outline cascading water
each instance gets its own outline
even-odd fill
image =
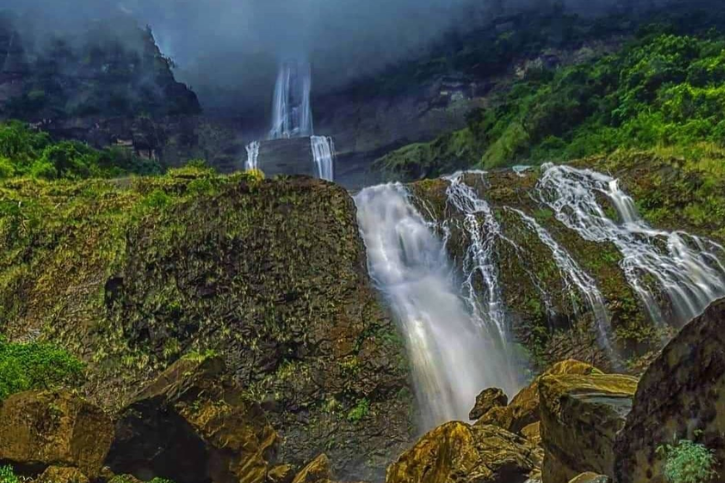
[[[700,314],[711,302],[725,295],[725,269],[717,254],[723,254],[723,248],[712,242],[680,232],[669,232],[653,229],[643,221],[637,212],[632,198],[622,192],[616,180],[604,174],[565,166],[544,165],[544,173],[538,185],[538,197],[554,211],[558,220],[587,240],[613,243],[623,255],[621,266],[629,282],[639,295],[654,321],[661,323],[665,321],[649,281],[654,281],[669,299],[674,313],[674,323],[681,324]],[[621,218],[621,223],[609,218],[597,199],[598,195],[609,199]]]
[[[355,198],[361,233],[367,248],[370,275],[390,306],[405,336],[418,396],[421,403],[426,428],[455,419],[466,420],[477,394],[486,387],[502,387],[511,394],[517,389],[505,375],[507,371],[504,358],[500,356],[500,348],[486,334],[476,317],[462,299],[443,242],[412,204],[409,194],[401,185],[382,185],[362,190]]]
[[[610,318],[606,306],[604,297],[592,277],[583,270],[567,251],[562,248],[553,238],[546,229],[541,226],[535,219],[514,208],[506,208],[518,215],[529,229],[536,233],[540,241],[548,247],[561,274],[564,282],[571,296],[573,305],[576,312],[577,302],[576,292],[583,296],[595,318],[598,330],[598,342],[612,355],[612,349],[610,341]]]
[[[468,236],[468,248],[463,261],[463,270],[465,275],[464,290],[469,306],[487,328],[494,326],[496,335],[504,345],[509,336],[505,321],[505,313],[495,258],[496,239],[503,237],[499,224],[496,220],[490,207],[486,201],[478,197],[473,189],[464,182],[463,178],[466,174],[473,175],[483,175],[483,172],[461,172],[446,178],[450,183],[447,192],[448,203],[464,216],[461,228]],[[483,294],[479,294],[475,282],[476,275],[481,277]],[[479,295],[483,297],[484,302],[479,304]]]
[[[270,140],[310,136],[313,134],[313,120],[310,102],[311,82],[311,73],[310,64],[303,62],[295,61],[293,62],[286,62],[281,65],[276,82],[273,105],[273,112],[272,125],[269,136]]]
[[[334,144],[332,138],[323,136],[311,136],[311,147],[314,161],[317,171],[317,175],[320,179],[324,179],[330,181],[334,181]]]
[[[260,146],[260,141],[254,141],[246,146],[247,155],[247,159],[245,165],[246,170],[254,170],[258,169],[258,162]]]

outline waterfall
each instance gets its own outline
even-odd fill
[[[421,404],[426,429],[454,419],[466,420],[478,393],[486,387],[501,387],[511,394],[517,389],[505,375],[507,370],[498,345],[488,337],[461,295],[455,272],[447,256],[443,240],[438,237],[432,225],[428,223],[414,206],[407,191],[399,184],[366,188],[355,197],[361,234],[367,247],[368,266],[371,277],[391,308],[405,338],[418,398]]]
[[[269,139],[284,139],[309,136],[313,135],[313,121],[310,103],[311,81],[311,69],[308,63],[295,61],[283,63],[280,67],[274,91],[272,126],[269,135]]]
[[[449,185],[447,192],[448,203],[464,216],[463,222],[461,227],[468,237],[468,248],[463,261],[463,268],[465,279],[463,288],[468,304],[476,315],[489,327],[493,326],[499,339],[504,343],[508,340],[508,332],[505,321],[505,313],[496,263],[496,240],[503,237],[499,224],[496,220],[490,207],[486,201],[478,197],[473,189],[462,180],[465,175],[483,175],[483,172],[461,172],[447,178]],[[479,305],[479,295],[475,282],[476,275],[481,277],[484,303]]]
[[[311,147],[314,161],[317,171],[318,178],[330,181],[334,181],[334,143],[332,138],[323,136],[311,136]]]
[[[506,207],[506,209],[517,214],[529,229],[536,233],[539,240],[550,250],[572,300],[572,304],[577,313],[577,301],[576,292],[583,296],[594,315],[598,331],[598,339],[600,346],[613,355],[610,339],[610,318],[606,306],[604,297],[591,276],[584,271],[565,249],[556,242],[546,229],[541,226],[536,220],[518,209]]]
[[[258,169],[258,162],[260,146],[260,141],[254,141],[246,146],[247,155],[247,159],[245,165],[245,170],[254,170]]]
[[[725,295],[725,270],[716,253],[723,253],[723,248],[715,243],[681,232],[668,232],[651,228],[639,215],[632,199],[621,190],[617,181],[609,176],[592,171],[565,166],[555,166],[550,164],[543,167],[544,173],[537,188],[539,199],[554,211],[558,220],[587,240],[613,243],[623,256],[621,266],[630,284],[639,295],[653,320],[662,323],[666,321],[653,290],[657,288],[667,296],[674,312],[674,323],[683,324],[701,313],[713,301]],[[600,203],[599,198],[609,199],[621,220],[616,221],[610,218]]]

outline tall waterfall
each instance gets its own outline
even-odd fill
[[[320,179],[324,179],[330,181],[334,181],[334,157],[335,153],[333,140],[329,137],[319,136],[311,136],[311,147],[313,158],[317,171],[317,175]]]
[[[247,159],[245,165],[245,170],[254,170],[258,169],[258,162],[260,146],[260,141],[254,141],[246,146],[247,155]]]
[[[282,63],[279,71],[274,92],[272,124],[268,139],[284,139],[311,136],[313,132],[313,120],[310,102],[311,84],[311,71],[309,63],[294,61]]]
[[[613,243],[623,255],[621,266],[630,284],[639,295],[654,321],[666,322],[655,295],[655,290],[662,290],[672,304],[674,323],[683,323],[698,315],[714,300],[725,295],[725,269],[715,253],[722,252],[723,248],[712,242],[681,232],[668,232],[651,228],[639,215],[631,197],[622,192],[616,180],[604,174],[565,166],[546,165],[538,187],[538,198],[554,211],[558,220],[587,240]],[[611,201],[621,220],[617,222],[608,216],[598,200],[602,196]]]
[[[411,202],[410,196],[401,185],[383,185],[365,189],[355,197],[361,233],[366,245],[370,275],[390,306],[405,336],[417,393],[424,414],[424,426],[429,427],[455,419],[466,420],[477,395],[485,387],[502,387],[511,394],[517,389],[505,375],[507,371],[498,345],[487,336],[478,319],[461,296],[460,285],[448,258],[444,243]]]

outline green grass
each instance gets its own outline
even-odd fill
[[[664,470],[666,480],[670,483],[707,483],[714,480],[717,476],[717,472],[714,470],[716,463],[714,452],[703,445],[687,440],[680,440],[677,444],[671,445],[666,445],[659,447],[657,452],[665,458],[665,466]]]

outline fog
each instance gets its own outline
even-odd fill
[[[177,63],[177,77],[195,89],[206,106],[268,103],[278,61],[289,57],[304,58],[312,62],[316,89],[328,89],[373,73],[401,59],[416,55],[449,30],[474,28],[492,15],[535,4],[525,0],[147,0],[3,0],[3,8],[10,9],[32,23],[35,35],[60,34],[82,28],[90,21],[111,17],[130,17],[140,24],[150,26],[162,51]],[[571,9],[585,4],[587,13],[622,4],[625,0],[569,0]],[[550,2],[538,0],[537,5]]]

